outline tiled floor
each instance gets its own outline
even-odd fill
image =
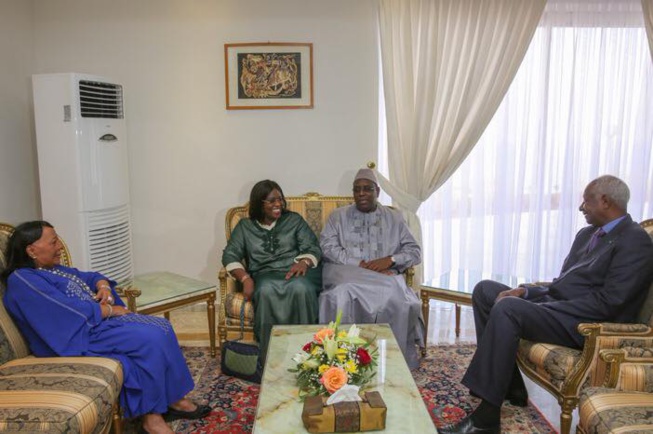
[[[427,342],[430,346],[440,343],[475,342],[475,335],[472,311],[470,307],[463,306],[461,310],[461,327],[460,336],[456,339],[454,330],[455,326],[455,311],[453,305],[445,302],[431,301]],[[199,346],[208,346],[208,339],[206,310],[199,306],[178,310],[171,312],[171,320],[182,345]],[[530,399],[555,428],[559,430],[560,407],[555,399],[546,391],[525,378]],[[578,415],[574,411],[571,433],[575,432]]]

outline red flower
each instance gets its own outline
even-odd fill
[[[303,346],[302,350],[308,353],[311,350],[312,342],[308,342]]]
[[[359,361],[359,363],[363,366],[367,365],[371,363],[372,359],[370,355],[367,351],[367,350],[360,346],[357,350],[357,357]]]

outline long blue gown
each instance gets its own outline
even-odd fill
[[[9,277],[4,298],[4,305],[27,341],[33,354],[40,357],[63,356],[98,356],[116,359],[123,365],[124,381],[119,401],[126,417],[133,417],[149,413],[166,413],[169,405],[183,398],[195,386],[170,323],[162,318],[136,314],[130,314],[102,319],[100,306],[93,298],[97,281],[104,279],[109,281],[113,289],[115,283],[98,273],[81,271],[63,266],[56,266],[50,270],[25,268],[14,271]],[[116,305],[125,305],[112,289]]]

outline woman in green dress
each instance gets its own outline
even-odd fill
[[[281,188],[275,181],[263,180],[254,185],[250,194],[249,209],[249,218],[240,220],[234,229],[222,255],[222,263],[233,277],[242,283],[244,297],[253,301],[255,311],[254,326],[255,337],[259,343],[261,357],[265,360],[271,329],[275,324],[313,324],[318,322],[318,296],[321,289],[321,250],[316,236],[300,215],[286,209],[286,202]]]

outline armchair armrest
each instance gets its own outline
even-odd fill
[[[578,327],[579,333],[585,337],[585,341],[580,359],[565,380],[562,389],[577,389],[589,375],[590,384],[594,386],[600,386],[607,374],[607,362],[600,358],[599,354],[601,350],[609,349],[614,350],[628,347],[641,348],[653,346],[653,328],[642,324],[596,323],[581,323]]]
[[[218,271],[220,305],[219,310],[218,333],[220,345],[227,339],[228,332],[233,331],[240,331],[240,321],[238,321],[238,325],[234,324],[234,320],[239,319],[239,313],[242,306],[245,306],[244,318],[245,322],[245,332],[253,332],[252,328],[254,316],[253,306],[251,301],[245,301],[242,295],[242,284],[230,275],[224,267]]]
[[[122,298],[127,298],[127,308],[132,312],[136,312],[136,298],[140,296],[142,292],[137,288],[130,285],[123,286],[116,286],[115,290]]]
[[[579,331],[582,335],[581,326],[583,329],[594,328],[591,326],[599,326],[599,336],[622,336],[626,337],[630,336],[637,337],[642,337],[653,336],[652,329],[650,326],[644,324],[628,323],[600,323],[596,324],[579,324]]]
[[[414,267],[408,267],[404,272],[404,274],[406,282],[408,288],[412,288],[414,279],[415,269]]]
[[[242,288],[239,282],[232,276],[227,272],[226,268],[222,267],[218,273],[220,302],[221,306],[219,314],[219,318],[220,324],[225,324],[226,319],[224,306],[226,305],[226,298],[228,294],[233,292],[242,291]]]
[[[604,382],[602,386],[625,391],[632,391],[653,392],[653,347],[649,347],[646,356],[633,355],[629,348],[613,349],[605,349],[600,351],[600,357],[608,366],[607,372]]]

